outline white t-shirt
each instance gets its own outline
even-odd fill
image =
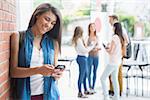
[[[75,47],[77,54],[81,56],[85,56],[88,57],[88,55],[89,51],[90,51],[94,48],[95,44],[93,44],[89,46],[85,47],[83,40],[80,38],[77,40],[77,45]]]
[[[30,76],[30,81],[31,95],[39,95],[44,93],[43,87],[44,87],[43,83],[44,85],[44,79],[43,75],[39,74],[37,74],[35,75]],[[42,49],[38,50],[37,48],[33,46],[33,50],[31,60],[30,66],[33,68],[35,66],[42,66],[44,61],[43,54],[43,53]]]
[[[93,55],[94,52],[94,56],[98,56],[99,54],[99,50],[97,51],[92,51],[95,49],[99,49],[100,48],[101,50],[102,46],[103,45],[99,45],[103,43],[100,43],[100,40],[98,36],[96,36],[96,39],[91,40],[91,39],[88,35],[85,39],[86,41],[86,43],[89,47],[93,41],[94,42],[96,43],[96,44],[93,49],[88,53],[91,55]]]
[[[96,35],[96,40],[92,41],[94,40],[90,40],[90,37],[88,35],[85,39],[85,43],[88,45],[90,45],[91,42],[95,42],[96,44],[94,48],[92,49],[97,48],[101,48],[100,41],[99,37],[97,36]]]
[[[119,64],[117,65],[121,64],[122,58],[122,54],[121,43],[118,35],[113,35],[112,40],[113,42],[114,40],[115,46],[115,47],[113,51],[110,55],[110,58],[109,59],[111,64]]]

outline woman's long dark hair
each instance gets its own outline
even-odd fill
[[[88,26],[88,36],[90,36],[90,32],[91,34],[90,29],[91,25],[94,24],[95,26],[95,23],[90,23]],[[95,29],[94,34],[96,36],[97,36],[96,31]]]
[[[62,27],[62,19],[61,14],[58,9],[57,9],[50,4],[48,3],[44,3],[40,5],[35,9],[35,11],[33,13],[29,23],[28,28],[30,28],[35,24],[37,19],[36,20],[36,16],[41,15],[44,13],[48,12],[46,11],[51,11],[57,18],[56,23],[52,29],[45,34],[48,34],[49,37],[55,39],[57,41],[58,41],[60,52],[61,50],[61,41]]]
[[[122,28],[121,23],[117,22],[119,23],[115,23],[114,26],[114,34],[118,35],[121,42],[122,48],[124,47],[124,40]]]

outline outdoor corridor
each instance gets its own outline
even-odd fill
[[[75,69],[73,73],[71,73],[72,77],[70,78],[72,78],[70,82],[72,83],[69,83],[69,81],[68,72],[66,71],[63,76],[64,77],[60,79],[58,83],[59,88],[60,92],[61,95],[60,100],[103,100],[102,88],[101,87],[99,81],[100,83],[100,79],[98,76],[97,80],[96,93],[93,95],[88,95],[88,98],[84,99],[86,98],[82,99],[77,97],[78,90],[77,87],[77,78],[78,72],[75,72]],[[123,94],[121,98],[121,100],[149,100],[150,98],[150,97],[143,97],[140,95],[141,96],[136,96],[133,94],[129,94],[129,96],[127,97],[125,92],[123,92]]]
[[[70,57],[71,55],[71,59],[74,59],[73,61],[71,60],[71,62],[60,62],[58,63],[65,64],[66,64],[66,70],[63,75],[63,77],[58,81],[59,91],[60,89],[61,100],[103,100],[102,88],[101,86],[100,77],[102,72],[104,68],[104,67],[101,61],[98,68],[96,84],[96,94],[92,95],[88,95],[88,98],[84,99],[81,99],[77,97],[78,91],[77,87],[77,83],[79,71],[78,70],[78,66],[75,60],[75,52],[73,48],[70,46],[66,46],[62,47],[62,54],[61,56],[67,59],[70,59],[66,57],[63,56],[68,55]],[[137,88],[134,80],[136,79],[132,78],[131,77],[129,84],[129,90],[131,91],[127,93],[130,95],[126,96],[126,90],[127,86],[126,82],[127,82],[126,78],[123,78],[123,94],[121,98],[121,100],[149,100],[150,98],[150,87],[148,86],[148,82],[150,82],[150,80],[144,80],[143,89],[144,93],[143,91],[144,96],[142,96],[142,80],[140,79],[138,79],[138,86]],[[70,52],[65,52],[68,51]],[[125,72],[125,69],[124,70]],[[109,83],[108,84],[109,86]]]

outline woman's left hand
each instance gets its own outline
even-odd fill
[[[56,78],[54,79],[57,80],[63,75],[63,71],[65,70],[59,69],[54,69],[54,72],[52,73],[52,77]]]

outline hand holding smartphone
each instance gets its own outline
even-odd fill
[[[103,43],[104,48],[106,48],[106,45]]]
[[[54,71],[51,76],[55,78],[55,80],[57,80],[61,77],[66,66],[64,65],[57,65],[54,70]]]
[[[103,43],[104,48],[107,49],[109,48]]]
[[[64,65],[58,65],[54,68],[57,69],[59,69],[64,70],[66,66]]]

